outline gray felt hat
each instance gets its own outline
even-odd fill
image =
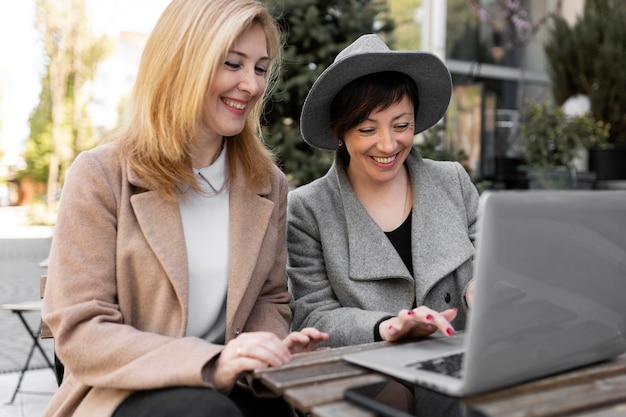
[[[416,82],[419,96],[419,108],[415,115],[415,133],[421,132],[431,127],[441,119],[446,111],[451,97],[452,87],[450,72],[442,61],[435,55],[427,52],[390,50],[386,44],[375,34],[368,34],[360,37],[338,54],[333,63],[323,71],[311,88],[303,105],[300,127],[303,138],[311,146],[326,150],[336,150],[337,144],[330,128],[330,109],[333,99],[342,88],[355,79],[373,73],[387,71],[395,71],[407,74]]]

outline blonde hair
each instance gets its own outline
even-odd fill
[[[128,121],[117,137],[122,141],[121,151],[134,170],[167,198],[175,200],[179,191],[187,185],[195,189],[200,189],[191,168],[191,151],[196,143],[198,127],[202,122],[203,102],[207,88],[213,81],[215,73],[240,34],[258,23],[265,32],[268,56],[273,59],[267,74],[266,89],[263,100],[259,100],[250,113],[240,134],[227,138],[229,175],[243,175],[249,185],[260,184],[270,175],[274,164],[274,158],[262,141],[261,122],[263,107],[276,81],[281,53],[282,42],[278,26],[265,7],[256,0],[173,0],[160,17],[144,48],[133,92]]]

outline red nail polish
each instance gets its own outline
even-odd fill
[[[433,318],[434,317],[430,314],[428,314],[425,318],[427,319],[425,320],[431,321]]]
[[[410,310],[406,313],[411,316],[414,315],[414,311],[412,310]]]
[[[450,336],[454,335],[454,330],[452,328],[448,328],[446,331],[446,333]]]

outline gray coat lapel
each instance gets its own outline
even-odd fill
[[[344,207],[348,239],[349,263],[349,276],[355,280],[378,280],[390,278],[401,278],[413,281],[412,277],[395,249],[385,234],[369,215],[356,196],[350,184],[342,164],[336,161],[334,167],[336,171],[341,197]]]
[[[429,162],[422,159],[414,148],[407,161],[412,180],[414,197],[413,202],[412,233],[412,248],[415,276],[421,283],[417,288],[416,299],[420,301],[435,283],[452,272],[474,255],[474,248],[468,237],[468,227],[464,201],[456,198],[462,194],[460,188],[455,198],[450,196],[449,190],[459,187],[458,175],[435,177],[431,174],[436,170],[428,170],[424,165]]]

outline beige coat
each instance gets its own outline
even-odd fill
[[[66,367],[64,381],[50,402],[43,416],[110,416],[119,403],[134,391],[175,385],[207,386],[201,375],[202,367],[224,348],[193,337],[184,337],[187,319],[188,271],[185,242],[178,204],[166,201],[117,158],[113,143],[83,153],[76,159],[67,177],[51,248],[49,270],[42,314],[55,336],[55,351]],[[291,317],[285,272],[286,255],[285,220],[287,185],[284,175],[276,168],[275,174],[261,189],[250,190],[236,173],[230,177],[230,263],[226,318],[226,339],[230,340],[242,332],[259,330],[272,331],[282,338],[287,334]]]

